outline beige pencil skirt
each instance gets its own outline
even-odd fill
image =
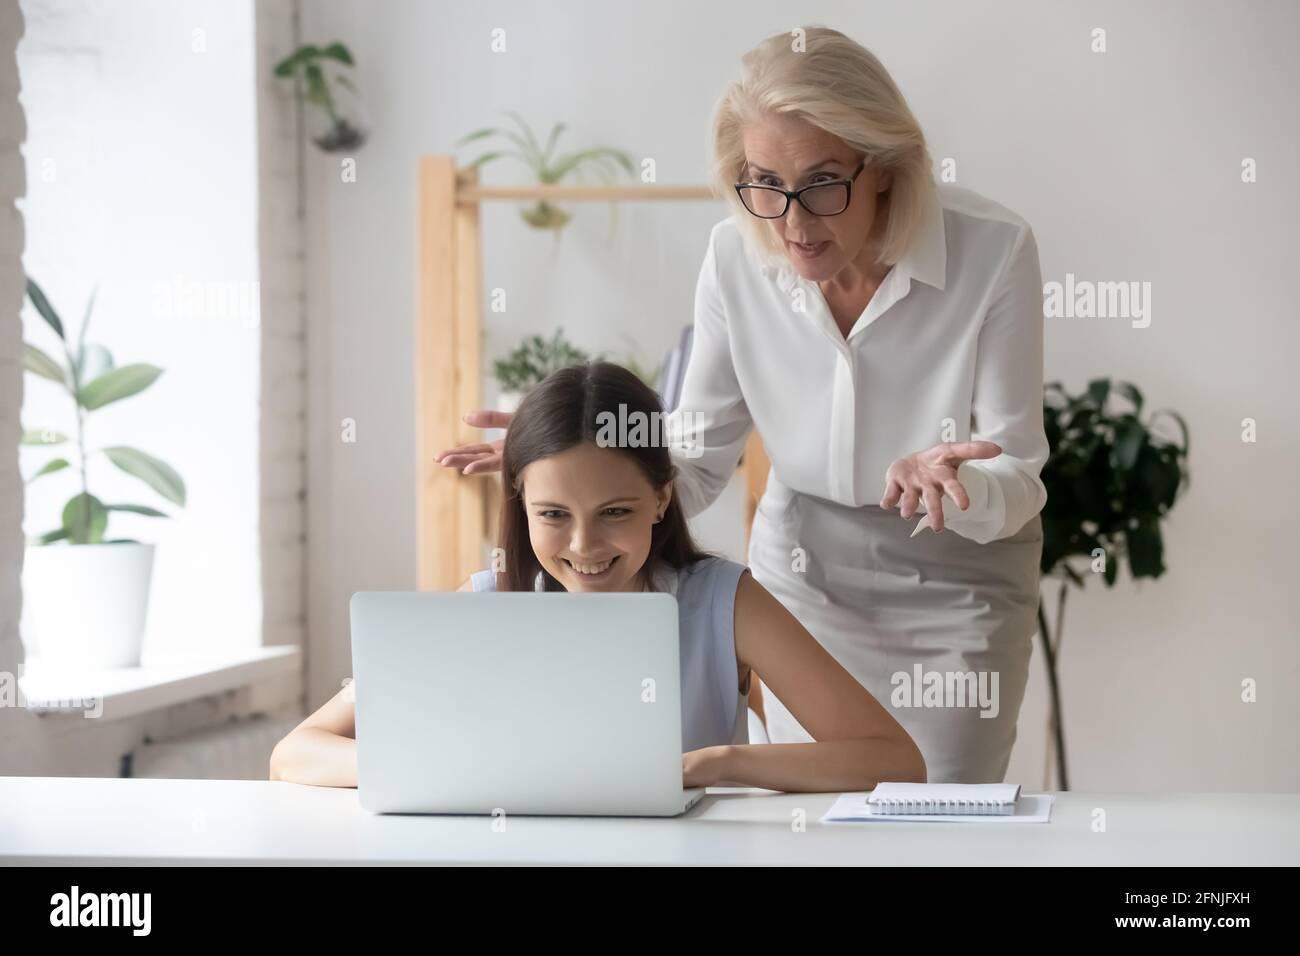
[[[1035,634],[1042,535],[1041,519],[1036,515],[1014,535],[981,545],[950,530],[938,533],[927,530],[910,539],[915,522],[876,505],[850,507],[789,489],[771,472],[753,523],[748,560],[754,578],[774,594],[833,656],[890,711],[915,740],[925,757],[929,782],[1002,782],[1009,762]],[[813,739],[766,685],[762,692],[769,736],[774,743],[807,741]]]

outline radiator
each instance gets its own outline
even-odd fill
[[[154,778],[207,779],[268,779],[270,755],[276,744],[300,722],[302,718],[250,718],[167,742],[143,744],[132,753],[130,776]]]

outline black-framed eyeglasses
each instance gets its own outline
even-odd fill
[[[850,203],[852,184],[866,165],[865,158],[848,178],[812,184],[793,191],[784,190],[777,187],[747,182],[736,183],[735,188],[741,201],[749,212],[757,217],[765,219],[780,219],[786,214],[791,200],[796,200],[810,213],[817,216],[833,216],[843,213]]]

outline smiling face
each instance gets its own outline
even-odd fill
[[[667,508],[672,484],[655,490],[631,455],[585,441],[562,452],[533,461],[522,470],[523,498],[531,546],[540,565],[569,591],[641,591],[645,581],[641,573],[646,562],[656,519]]]
[[[883,218],[878,216],[880,193],[890,186],[890,175],[867,166],[853,182],[849,207],[836,216],[814,216],[798,202],[791,201],[783,218],[766,220],[797,273],[809,281],[826,281],[852,263],[869,272],[876,255],[872,247],[873,231],[883,227]],[[792,190],[819,182],[849,179],[863,158],[860,152],[837,137],[795,116],[781,115],[763,118],[746,126],[743,138],[747,163],[740,180]]]

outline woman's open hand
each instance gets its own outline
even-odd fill
[[[504,440],[499,439],[493,442],[466,445],[439,452],[434,458],[437,463],[460,470],[463,475],[497,472],[501,469]],[[489,410],[478,410],[463,415],[463,420],[472,426],[483,429],[496,428],[508,428],[513,417],[511,413]]]
[[[886,490],[879,507],[891,509],[901,501],[900,514],[904,519],[913,517],[922,499],[931,518],[931,526],[937,533],[943,530],[942,498],[945,491],[964,512],[969,506],[969,497],[957,477],[957,469],[964,460],[994,458],[1002,453],[1001,446],[989,441],[968,441],[964,442],[945,442],[896,460],[886,472]]]

